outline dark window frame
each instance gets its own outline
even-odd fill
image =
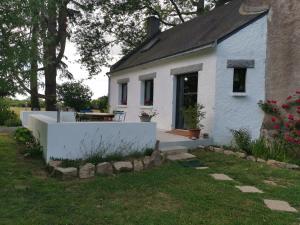
[[[144,83],[144,102],[143,100],[144,106],[153,106],[154,87],[154,79],[148,79],[143,81]]]
[[[123,105],[127,105],[128,97],[128,83],[121,83],[120,86],[120,92],[121,90],[120,99],[120,104]]]
[[[233,90],[232,88],[233,93],[246,93],[247,89],[246,88],[246,82],[247,72],[247,68],[234,68],[233,81]]]

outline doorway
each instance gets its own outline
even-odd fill
[[[176,94],[177,92],[176,101],[176,113],[175,128],[178,129],[186,129],[182,110],[190,106],[194,106],[197,102],[198,82],[198,74],[196,71],[195,73],[191,73],[180,75],[177,76],[177,87]]]

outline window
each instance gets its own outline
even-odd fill
[[[154,80],[152,79],[150,80],[145,80],[144,83],[144,105],[147,106],[152,106],[153,104],[153,94]]]
[[[120,86],[120,92],[121,90],[120,97],[120,104],[123,105],[127,105],[127,97],[128,87],[128,83],[121,83]]]
[[[234,68],[233,86],[233,92],[236,93],[245,93],[246,91],[246,77],[247,69],[245,68]]]

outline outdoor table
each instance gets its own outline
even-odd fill
[[[78,120],[81,121],[113,121],[113,119],[115,115],[110,113],[77,113],[76,117],[78,117]]]

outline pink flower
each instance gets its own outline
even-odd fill
[[[271,118],[272,122],[276,122],[276,118],[274,117]]]
[[[287,104],[283,104],[282,107],[284,109],[288,109],[290,106]]]
[[[294,116],[291,114],[289,114],[288,117],[289,120],[294,120]]]
[[[274,104],[277,104],[277,101],[272,100],[271,102]]]
[[[292,99],[292,96],[288,96],[287,99],[288,100]]]
[[[296,91],[296,94],[300,94],[300,91]]]
[[[274,124],[274,129],[279,130],[280,128],[280,127],[277,123],[275,126]]]
[[[297,130],[295,131],[298,136],[300,136],[300,130]]]
[[[289,142],[294,142],[295,141],[293,137],[289,136],[289,134],[286,134],[285,136],[285,140]]]
[[[298,99],[297,98],[296,103],[300,103],[300,99]]]

